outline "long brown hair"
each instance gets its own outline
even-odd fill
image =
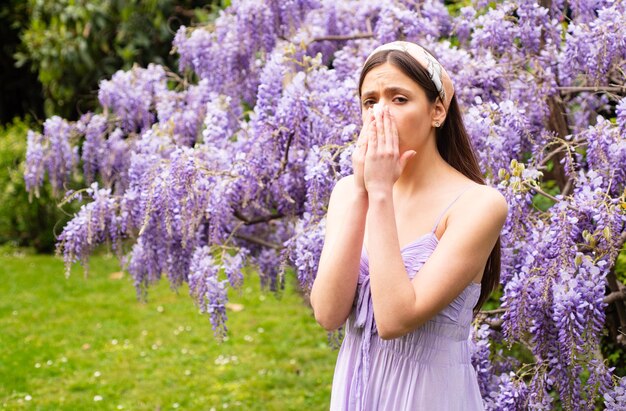
[[[463,121],[461,112],[455,94],[451,100],[443,125],[436,130],[436,143],[439,153],[446,162],[474,182],[484,185],[485,183],[474,151]],[[397,50],[383,50],[370,57],[363,68],[360,76],[358,89],[360,98],[362,85],[365,77],[369,71],[378,66],[388,62],[399,69],[419,85],[425,92],[429,102],[433,105],[440,96],[426,69],[407,53]],[[499,284],[501,265],[501,244],[499,236],[487,261],[481,283],[481,293],[474,309],[475,314],[488,298],[491,293]]]

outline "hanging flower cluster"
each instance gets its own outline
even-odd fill
[[[84,190],[88,199],[57,239],[68,269],[76,261],[85,262],[98,244],[110,242],[133,277],[139,296],[164,275],[175,288],[185,283],[219,337],[225,335],[227,288],[242,286],[244,267],[255,267],[263,285],[275,290],[283,286],[286,267],[293,267],[305,293],[313,282],[323,242],[326,207],[335,181],[351,173],[350,155],[361,126],[356,80],[366,55],[380,43],[398,39],[419,42],[434,53],[451,74],[470,136],[489,184],[499,189],[508,201],[510,214],[502,232],[501,308],[478,315],[473,336],[473,357],[486,407],[495,410],[563,409],[626,409],[625,378],[615,375],[598,353],[603,333],[626,348],[626,319],[614,313],[625,312],[625,288],[615,272],[615,263],[626,241],[626,27],[626,2],[609,0],[583,1],[554,0],[546,7],[532,0],[496,1],[475,0],[452,12],[439,1],[273,0],[239,0],[223,11],[210,27],[180,28],[172,45],[180,57],[180,75],[156,65],[119,72],[99,85],[100,113],[87,113],[76,123],[53,117],[44,122],[43,133],[29,131],[25,179],[28,190],[36,196],[46,177],[58,194],[75,187],[78,174],[87,188],[67,193],[66,202],[78,199]],[[534,360],[523,362],[497,347],[522,344]]]

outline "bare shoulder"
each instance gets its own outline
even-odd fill
[[[476,186],[468,190],[459,200],[459,206],[456,211],[456,214],[462,215],[466,218],[480,218],[484,220],[492,221],[496,224],[502,225],[504,222],[508,213],[508,205],[504,196],[495,188],[485,185],[476,184]]]
[[[336,182],[331,194],[328,207],[328,211],[333,214],[333,211],[342,209],[347,206],[345,201],[352,195],[354,188],[353,179],[353,175],[349,175],[343,177]]]
[[[505,197],[496,188],[485,185],[477,185],[466,193],[471,198],[472,202],[476,203],[482,207],[488,207],[494,211],[506,212],[509,209]]]
[[[347,196],[351,195],[354,189],[354,185],[353,181],[354,177],[351,173],[351,175],[345,176],[340,179],[336,182],[332,192],[333,197],[343,198]]]
[[[339,179],[335,185],[335,189],[339,189],[344,190],[351,188],[351,184],[354,178],[353,174],[350,174]]]

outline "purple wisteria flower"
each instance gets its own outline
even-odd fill
[[[583,18],[569,25],[564,46],[558,56],[561,85],[572,85],[576,84],[599,85],[606,84],[607,77],[626,57],[626,28],[623,23],[626,18],[626,5],[622,2],[608,2],[607,7],[598,8],[597,16],[592,19]],[[586,2],[580,1],[574,3],[579,6]],[[585,16],[589,13],[581,13]],[[598,47],[599,43],[603,47]]]
[[[125,132],[142,131],[149,127],[155,121],[154,106],[157,95],[167,90],[165,71],[162,66],[151,64],[146,68],[136,67],[129,71],[117,71],[110,80],[101,81],[98,98],[103,107],[108,109],[118,117]]]
[[[225,337],[226,329],[225,322],[227,318],[226,310],[225,306],[228,299],[224,280],[219,280],[218,275],[218,268],[212,256],[210,248],[205,246],[196,249],[193,253],[190,266],[189,286],[190,292],[199,303],[202,312],[209,314],[212,326],[215,333],[216,337],[221,338]]]
[[[604,404],[607,411],[616,411],[626,409],[626,377],[621,377],[618,381],[614,388],[604,394]]]
[[[624,245],[626,170],[626,99],[618,87],[626,82],[626,2],[607,0],[555,0],[544,6],[533,0],[471,1],[461,7],[438,1],[318,0],[233,1],[209,26],[178,29],[172,47],[179,57],[180,76],[159,65],[121,71],[101,83],[98,93],[101,109],[72,122],[54,116],[45,121],[42,132],[29,131],[24,175],[27,191],[36,195],[43,184],[85,204],[63,230],[57,244],[68,268],[76,261],[85,263],[97,245],[110,242],[132,277],[140,299],[153,283],[165,278],[174,289],[188,282],[191,295],[208,316],[218,337],[225,336],[227,289],[242,287],[245,272],[254,270],[265,288],[280,292],[287,276],[295,274],[305,296],[314,282],[322,248],[328,199],[337,180],[352,173],[351,155],[362,124],[357,82],[364,59],[380,43],[399,39],[418,42],[433,52],[451,76],[467,130],[487,181],[505,196],[510,212],[501,233],[501,294],[489,304],[501,304],[497,321],[481,323],[491,313],[478,314],[472,336],[472,359],[487,410],[592,409],[602,397],[608,410],[624,408],[624,379],[617,379],[607,360],[598,357],[604,327],[612,315],[606,304],[608,278],[616,280],[614,266]],[[498,347],[523,346],[523,358]]]

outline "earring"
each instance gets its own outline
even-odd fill
[[[437,120],[437,122],[435,122],[435,126],[437,129],[440,125],[440,124]]]

